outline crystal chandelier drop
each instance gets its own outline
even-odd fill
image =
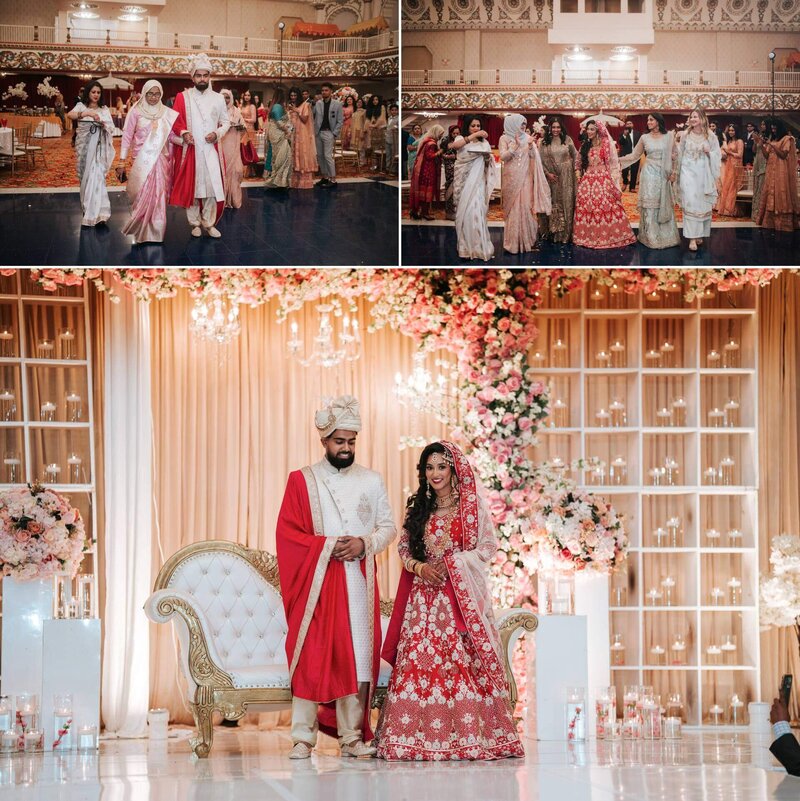
[[[439,371],[435,378],[425,364],[425,353],[419,352],[414,355],[414,365],[411,373],[404,377],[400,372],[396,373],[394,393],[400,403],[411,407],[417,411],[433,414],[439,421],[446,423],[454,421],[457,415],[457,387],[455,367],[445,360],[437,359],[435,364]]]
[[[324,368],[332,368],[344,362],[353,362],[359,359],[362,353],[362,341],[358,321],[341,312],[340,305],[335,303],[321,303],[316,308],[319,318],[317,335],[314,335],[312,352],[307,356],[303,356],[304,344],[299,335],[299,324],[294,320],[290,325],[290,338],[288,342],[288,350],[290,357],[297,359],[302,366],[320,366]],[[340,329],[337,334],[335,321],[341,317]]]
[[[220,345],[229,344],[241,331],[238,304],[229,298],[222,296],[215,296],[211,298],[197,298],[191,313],[192,321],[190,325],[190,331],[199,339],[205,339]]]

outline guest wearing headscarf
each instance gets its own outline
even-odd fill
[[[172,166],[169,147],[171,131],[178,113],[163,104],[163,89],[158,80],[150,80],[145,83],[139,100],[131,109],[126,118],[123,132],[119,162],[116,171],[118,177],[124,177],[128,155],[132,154],[133,164],[127,176],[126,190],[131,203],[131,216],[123,230],[124,234],[133,236],[135,244],[146,242],[163,242],[166,228],[166,207],[171,186]]]
[[[551,213],[551,195],[542,167],[540,155],[532,137],[525,133],[527,122],[522,114],[508,114],[504,121],[504,132],[499,141],[499,152],[503,167],[503,190],[502,194],[504,214],[504,249],[513,254],[535,250],[538,230],[536,219],[536,213],[547,214]]]
[[[235,104],[232,91],[226,88],[219,91],[225,101],[230,123],[230,128],[223,138],[221,148],[225,169],[225,207],[237,209],[242,205],[242,191],[241,187],[244,171],[243,163],[241,157],[241,142],[246,133],[246,129],[240,109]]]

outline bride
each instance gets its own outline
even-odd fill
[[[394,666],[376,732],[377,756],[390,761],[417,760],[485,760],[525,756],[513,722],[498,631],[495,625],[487,580],[488,566],[498,547],[487,507],[478,494],[474,473],[464,455],[450,442],[434,442],[423,450],[418,465],[419,489],[408,501],[404,526],[398,548],[404,567],[381,656]]]
[[[480,118],[473,115],[467,115],[462,126],[462,135],[457,137],[450,147],[457,152],[454,175],[454,199],[456,207],[456,217],[455,224],[458,243],[459,258],[489,260],[495,255],[489,232],[487,218],[491,194],[496,185],[496,175],[487,132],[482,129]]]

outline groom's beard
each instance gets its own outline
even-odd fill
[[[356,454],[352,453],[348,456],[342,457],[333,456],[326,453],[326,457],[330,464],[340,470],[350,467],[354,463],[355,455]]]
[[[207,83],[201,83],[195,84],[196,88],[201,92],[205,91],[208,87],[210,85],[206,82]]]

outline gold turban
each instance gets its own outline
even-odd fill
[[[321,437],[328,437],[337,429],[357,432],[361,431],[361,421],[359,400],[350,395],[345,395],[330,400],[323,408],[315,413],[315,425]]]

